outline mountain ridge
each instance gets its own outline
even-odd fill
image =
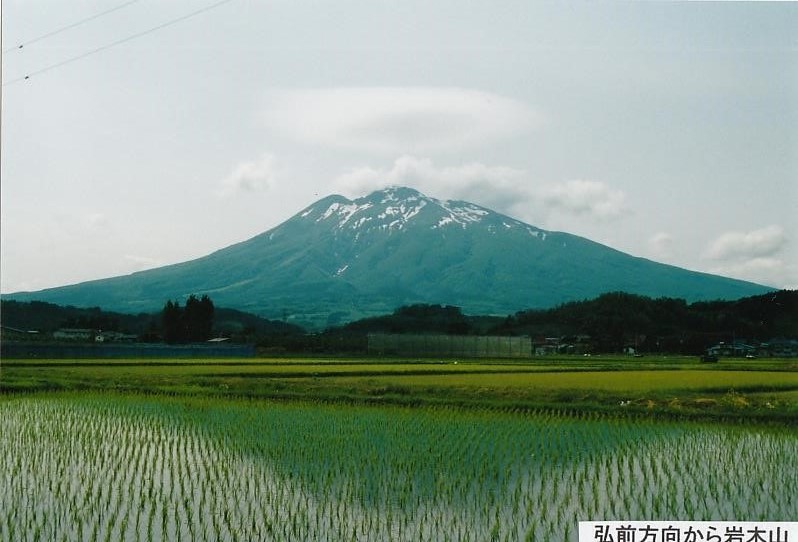
[[[440,303],[460,306],[468,314],[510,314],[530,308],[545,308],[569,301],[591,298],[609,291],[622,291],[655,297],[676,297],[691,301],[736,298],[763,293],[774,289],[752,283],[688,270],[633,256],[571,233],[547,231],[470,202],[431,198],[411,188],[393,186],[353,200],[334,194],[312,203],[279,225],[249,239],[218,250],[197,259],[132,274],[33,292],[21,292],[2,296],[7,299],[36,300],[133,312],[160,308],[167,299],[182,299],[192,294],[212,296],[214,302],[270,318],[288,314],[298,323],[318,327],[391,311],[399,306],[414,303]]]

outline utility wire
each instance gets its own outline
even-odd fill
[[[191,12],[148,29],[107,44],[81,54],[31,72],[21,77],[14,79],[3,84],[3,87],[27,80],[33,77],[82,59],[95,54],[155,32],[193,17],[216,8],[234,0],[221,0],[198,10]]]
[[[130,1],[107,10],[88,17],[63,27],[61,27],[42,35],[14,46],[12,46],[2,50],[3,53],[8,53],[12,51],[18,51],[29,45],[53,36],[65,31],[73,28],[121,9],[139,1],[140,0],[130,0]]]

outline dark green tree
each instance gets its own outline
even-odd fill
[[[173,302],[169,299],[165,305],[162,312],[162,325],[164,341],[168,343],[176,343],[183,342],[184,338],[183,313],[178,301]]]
[[[192,294],[186,301],[185,307],[181,307],[178,301],[167,301],[162,312],[162,323],[164,340],[169,343],[204,342],[212,336],[214,313],[214,304],[206,294],[199,298]]]
[[[206,341],[211,337],[213,328],[214,308],[213,303],[207,295],[203,295],[199,300],[195,295],[191,295],[186,302],[183,317],[186,333],[185,340],[189,342],[199,342]]]

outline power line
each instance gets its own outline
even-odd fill
[[[29,45],[53,36],[65,31],[73,28],[121,9],[139,1],[140,0],[130,0],[130,1],[99,13],[93,15],[68,25],[61,27],[37,37],[14,46],[3,49],[2,53],[7,53],[13,51],[18,51]]]
[[[124,43],[134,40],[183,21],[218,7],[234,0],[222,0],[200,9],[170,20],[156,26],[115,41],[78,55],[34,71],[16,79],[4,83],[3,86],[6,86],[30,79],[30,78],[74,62]]]

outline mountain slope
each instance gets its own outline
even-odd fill
[[[436,200],[409,188],[392,187],[353,201],[338,195],[325,197],[269,231],[196,260],[123,276],[34,292],[11,294],[10,299],[45,301],[131,312],[159,309],[167,299],[207,293],[218,304],[273,318],[289,314],[298,322],[315,325],[390,312],[398,305],[422,302],[458,305],[467,313],[506,314],[528,308],[548,307],[567,301],[591,298],[605,292],[618,290],[655,297],[678,297],[691,301],[711,299],[731,299],[768,292],[767,287],[732,279],[690,271],[634,257],[578,236],[557,232],[548,232],[468,202]]]

